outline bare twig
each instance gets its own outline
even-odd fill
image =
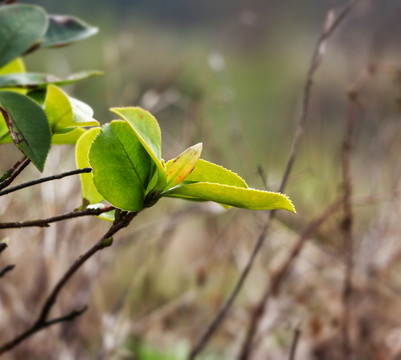
[[[24,188],[29,187],[46,182],[55,180],[70,176],[71,176],[83,173],[89,173],[93,170],[90,168],[82,168],[84,169],[79,169],[59,174],[41,178],[39,179],[24,183],[10,188],[6,190],[0,191],[0,196],[13,192],[20,190]]]
[[[103,208],[87,208],[83,210],[70,212],[52,217],[43,219],[32,220],[21,222],[16,222],[0,223],[0,229],[20,228],[29,227],[48,227],[50,223],[52,223],[68,219],[85,216],[96,216],[106,212],[116,209],[112,206],[107,206]]]
[[[19,161],[7,172],[5,176],[6,178],[0,184],[0,190],[4,189],[5,188],[10,185],[21,172],[29,165],[30,161],[30,159],[26,157],[24,157]]]
[[[247,360],[251,354],[252,344],[252,340],[256,332],[259,322],[266,311],[267,302],[271,295],[277,295],[284,280],[294,262],[303,248],[306,242],[318,229],[322,224],[334,214],[341,209],[342,203],[342,198],[332,204],[317,218],[310,222],[300,236],[298,240],[294,245],[285,261],[282,264],[271,277],[271,282],[253,311],[251,317],[246,336],[243,343],[240,354],[238,358],[240,360]]]
[[[352,0],[347,5],[333,21],[332,17],[333,13],[329,11],[324,24],[324,28],[316,44],[312,57],[306,79],[304,90],[302,106],[298,119],[298,123],[293,143],[279,190],[282,193],[288,180],[303,135],[309,107],[310,95],[314,76],[321,62],[323,50],[327,39],[344,19],[351,10],[360,0]],[[207,327],[193,348],[189,356],[189,360],[193,360],[201,352],[228,312],[241,289],[257,255],[262,247],[266,233],[269,227],[271,219],[275,217],[275,211],[270,211],[267,216],[251,254],[249,259],[238,280],[233,290],[215,317]]]
[[[0,245],[0,254],[6,249],[7,249],[8,246],[6,242],[1,242]]]
[[[298,326],[294,331],[293,341],[292,342],[289,356],[289,360],[295,360],[295,356],[298,343],[301,333],[301,331]]]
[[[13,270],[14,269],[16,265],[13,265],[11,264],[6,266],[1,270],[0,271],[0,278],[4,277],[8,272]]]
[[[96,253],[101,250],[112,245],[112,236],[120,230],[128,226],[137,213],[133,212],[122,215],[120,219],[114,222],[107,232],[88,250],[82,255],[78,257],[57,283],[47,298],[43,306],[37,319],[31,327],[10,341],[0,346],[0,355],[12,349],[27,338],[49,326],[58,323],[72,320],[83,313],[86,309],[86,307],[80,310],[74,310],[71,313],[61,317],[49,320],[48,319],[51,310],[56,302],[58,296],[66,284],[82,265]]]

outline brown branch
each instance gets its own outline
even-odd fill
[[[4,189],[5,188],[10,185],[21,172],[29,165],[30,161],[30,159],[26,157],[24,157],[14,165],[5,175],[6,178],[0,184],[0,190]]]
[[[14,269],[16,265],[13,265],[11,264],[6,266],[1,270],[0,271],[0,278],[4,277],[6,274]]]
[[[289,360],[295,360],[295,356],[298,343],[301,334],[301,330],[297,327],[294,331],[293,341],[292,342],[289,356]]]
[[[33,186],[42,183],[59,179],[66,177],[84,173],[89,173],[93,170],[90,168],[82,168],[84,169],[79,169],[59,174],[41,178],[36,180],[31,181],[12,187],[6,190],[0,191],[0,196],[23,189],[24,188]]]
[[[85,216],[96,216],[106,212],[116,209],[112,206],[107,206],[103,208],[87,208],[83,210],[78,211],[74,211],[66,213],[52,217],[43,219],[32,220],[20,222],[14,222],[0,223],[0,229],[20,228],[31,227],[48,227],[50,223],[61,221],[73,218]]]
[[[293,143],[279,190],[283,192],[288,180],[303,135],[309,107],[310,95],[314,76],[321,62],[322,52],[327,39],[344,19],[351,10],[360,0],[352,0],[346,6],[334,20],[332,20],[332,13],[330,10],[324,24],[324,28],[317,42],[313,53],[304,88],[303,100],[300,114],[298,118],[298,123]],[[188,359],[193,360],[204,348],[225,317],[241,289],[249,273],[254,261],[264,242],[265,235],[269,227],[271,219],[275,217],[275,211],[270,211],[262,227],[256,243],[246,264],[234,288],[229,296],[214,318],[197,341],[192,349]]]
[[[113,241],[112,236],[120,230],[128,226],[137,213],[133,212],[122,215],[119,220],[115,221],[106,233],[88,250],[82,255],[78,257],[57,283],[45,301],[38,317],[31,327],[10,341],[0,346],[0,355],[12,349],[20,343],[31,336],[47,327],[61,322],[70,321],[83,313],[86,309],[86,307],[80,310],[76,310],[67,315],[54,319],[48,320],[48,317],[61,291],[72,277],[83,264],[95,254],[99,251],[107,247],[111,246]]]

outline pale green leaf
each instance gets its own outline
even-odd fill
[[[75,144],[78,140],[86,131],[85,129],[77,127],[71,131],[61,134],[54,134],[52,137],[52,144],[56,145]]]
[[[234,186],[239,187],[247,188],[248,186],[244,180],[240,176],[233,172],[223,167],[207,161],[200,158],[193,171],[186,177],[185,181],[198,182],[205,182],[222,184]]]
[[[0,68],[0,76],[5,75],[12,73],[25,73],[26,71],[25,65],[22,59],[21,58],[17,58],[10,62],[6,65]]]
[[[95,126],[100,124],[92,118],[93,112],[91,108],[85,104],[75,99],[71,98],[59,88],[53,85],[48,85],[47,90],[44,109],[47,115],[49,123],[53,133],[57,134],[69,132],[76,126]]]
[[[225,205],[248,209],[259,210],[283,209],[288,211],[295,212],[294,206],[287,196],[280,193],[270,192],[247,188],[243,188],[220,184],[199,182],[200,183],[185,184],[179,185],[163,194],[163,196],[183,198],[183,199],[199,201],[214,201]]]
[[[78,168],[83,168],[90,167],[89,158],[89,150],[95,137],[100,133],[101,129],[99,128],[92,128],[79,138],[76,144],[76,162]],[[93,179],[93,173],[84,173],[80,174],[81,180],[82,198],[88,200],[90,204],[95,204],[103,201],[103,197],[97,190],[94,184]]]
[[[112,205],[123,210],[132,211],[139,211],[144,207],[145,192],[151,176],[150,172],[153,161],[137,137],[129,123],[125,121],[112,121],[111,123],[104,126],[99,134],[92,143],[89,154],[89,162],[93,170],[93,177],[95,186],[101,195]]]

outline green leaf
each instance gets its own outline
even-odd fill
[[[183,198],[183,199],[199,201],[214,201],[225,205],[248,209],[261,210],[284,209],[293,212],[295,212],[294,206],[286,195],[279,193],[270,192],[247,188],[243,188],[232,186],[213,183],[197,182],[199,183],[185,184],[180,185],[163,194],[163,196]]]
[[[19,88],[32,89],[45,88],[47,85],[52,84],[60,86],[71,84],[88,78],[93,76],[97,76],[103,74],[98,71],[82,71],[77,73],[70,75],[64,78],[60,78],[56,76],[48,74],[36,73],[16,73],[0,76],[0,88]]]
[[[162,190],[165,186],[166,182],[165,169],[162,163],[161,152],[161,133],[159,125],[156,119],[148,112],[138,107],[126,107],[124,108],[115,108],[109,109],[114,113],[120,116],[130,124],[140,142],[153,160],[157,167],[158,175],[158,180],[157,189]]]
[[[57,145],[72,144],[76,144],[76,143],[79,139],[86,131],[85,129],[77,127],[73,130],[63,134],[54,134],[52,137],[52,144]]]
[[[52,85],[48,85],[44,108],[48,118],[49,124],[53,133],[65,133],[71,131],[74,127],[81,126],[95,126],[100,124],[96,120],[92,118],[93,112],[91,108],[78,100],[68,97],[59,87]]]
[[[196,182],[204,182],[215,183],[234,186],[239,187],[247,188],[248,186],[244,180],[240,176],[233,172],[223,167],[207,161],[200,158],[196,166],[192,172],[186,177],[185,181]],[[166,167],[169,166],[167,162]]]
[[[139,211],[144,207],[145,192],[151,176],[150,172],[153,161],[139,140],[131,126],[126,121],[112,121],[111,123],[104,126],[99,134],[92,143],[89,154],[89,162],[93,170],[93,177],[94,183],[99,193],[110,203],[114,206],[123,210],[132,211]]]
[[[101,129],[99,128],[92,128],[79,138],[76,145],[76,162],[78,168],[83,168],[90,167],[89,158],[89,150],[92,143],[96,136],[100,133]],[[102,195],[98,192],[94,184],[93,179],[93,173],[84,173],[80,174],[81,180],[82,198],[88,200],[90,204],[95,204],[100,202],[104,200]]]
[[[199,143],[187,149],[174,159],[173,159],[166,163],[166,179],[167,177],[166,189],[173,187],[177,185],[187,178],[187,177],[194,169],[199,159],[200,155],[202,151],[202,143]]]
[[[49,25],[40,45],[41,48],[50,47],[58,47],[65,46],[78,41],[85,39],[94,35],[98,32],[98,28],[89,25],[77,18],[71,16],[57,15],[51,15],[48,17],[49,21]]]
[[[10,91],[0,91],[0,110],[5,120],[13,141],[16,145],[35,165],[41,171],[43,171],[45,161],[51,145],[51,134],[46,115],[42,108],[32,100],[26,96]]]
[[[26,71],[25,65],[22,59],[21,58],[17,58],[10,62],[6,65],[0,68],[0,76],[12,73],[25,73]]]
[[[48,24],[47,16],[44,10],[37,6],[13,4],[15,5],[2,6],[0,9],[0,67],[23,54],[42,38],[46,31]]]

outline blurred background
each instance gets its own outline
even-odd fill
[[[47,1],[25,1],[42,6],[50,13],[75,15],[100,28],[99,35],[67,48],[40,51],[25,58],[29,70],[64,75],[86,69],[103,70],[105,75],[67,87],[67,91],[93,107],[96,119],[103,123],[113,119],[109,106],[141,106],[153,112],[162,128],[163,150],[166,161],[200,140],[205,145],[202,157],[239,173],[251,187],[277,190],[286,165],[302,105],[304,86],[313,50],[321,32],[329,2],[338,12],[346,1],[212,0],[82,1]],[[350,89],[357,88],[358,96],[352,152],[354,271],[349,332],[355,359],[401,359],[401,279],[399,275],[401,250],[399,193],[401,170],[400,156],[401,62],[401,1],[361,0],[330,38],[314,81],[304,137],[285,193],[293,200],[298,214],[278,213],[252,271],[232,310],[199,359],[236,359],[240,351],[252,311],[304,229],[344,193],[341,157]],[[191,348],[230,293],[251,252],[267,214],[237,209],[225,210],[212,203],[195,204],[168,199],[140,214],[129,228],[119,233],[113,247],[98,254],[76,275],[60,297],[54,316],[88,303],[89,311],[72,323],[54,327],[32,337],[4,358],[9,359],[186,359]],[[344,216],[341,208],[330,216],[308,241],[260,320],[250,359],[287,359],[296,328],[301,329],[296,359],[342,359],[343,290],[346,252],[342,223]],[[30,324],[47,293],[72,261],[100,237],[109,225],[98,219],[80,219],[53,225],[49,228],[2,231],[0,237],[10,237],[10,244],[0,261],[18,265],[1,283],[0,335],[4,341]],[[65,179],[4,197],[0,206],[2,221],[33,219],[69,211],[80,205],[79,180]],[[73,147],[56,147],[50,154],[44,176],[75,168]],[[7,169],[21,156],[6,146],[0,149],[1,169]],[[38,177],[36,169],[29,169],[19,181]]]

